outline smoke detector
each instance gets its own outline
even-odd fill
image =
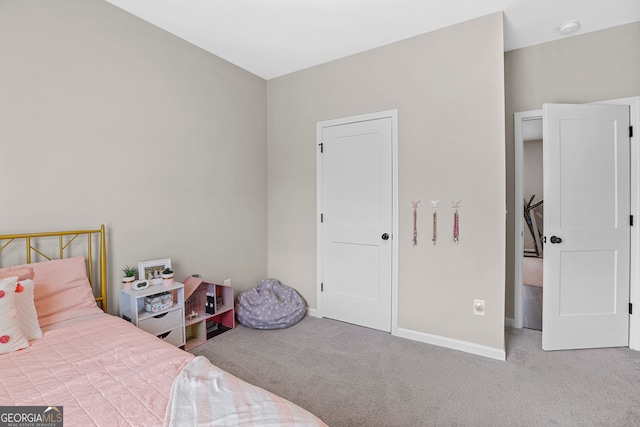
[[[562,35],[567,35],[575,32],[580,28],[580,24],[579,22],[574,20],[564,22],[557,27],[557,31]]]

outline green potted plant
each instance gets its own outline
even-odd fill
[[[167,267],[162,272],[163,285],[172,285],[174,281],[174,273],[172,269]]]
[[[128,266],[126,266],[123,270],[123,274],[122,281],[124,290],[125,289],[131,289],[131,286],[135,278],[136,269],[132,267]]]

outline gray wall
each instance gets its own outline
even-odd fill
[[[172,257],[178,280],[196,272],[215,282],[230,277],[239,290],[253,287],[267,273],[266,108],[266,82],[101,0],[40,0],[14,1],[0,0],[0,149],[2,185],[0,189],[0,233],[96,227],[103,223],[108,227],[110,311],[115,311],[122,266],[145,260]]]
[[[514,188],[513,113],[541,109],[543,103],[582,103],[635,96],[640,96],[640,21],[630,24],[512,51],[505,54],[506,151],[507,159],[507,205],[510,213],[507,218],[506,303],[506,318],[513,318],[514,272]]]
[[[316,288],[316,122],[398,108],[399,122],[399,327],[419,333],[504,349],[504,240],[505,226],[504,103],[502,13],[497,13],[268,81],[269,275],[297,288],[312,307],[317,307]],[[431,217],[429,200],[440,199],[440,240],[435,247],[430,241]],[[462,200],[460,212],[460,244],[452,243],[452,200]],[[418,223],[419,245],[414,249],[411,244],[412,226],[411,200],[421,200]],[[486,317],[473,316],[473,298],[486,299]]]
[[[108,225],[112,310],[122,266],[143,260],[172,257],[179,277],[196,272],[215,282],[231,276],[238,289],[249,288],[268,274],[299,288],[311,306],[316,308],[315,259],[315,123],[327,119],[398,108],[400,127],[400,327],[502,348],[496,312],[502,311],[503,274],[496,271],[505,248],[494,244],[501,236],[504,179],[496,141],[502,141],[496,114],[502,107],[501,24],[495,14],[269,81],[260,79],[106,3],[96,0],[0,1],[0,152],[2,159],[0,197],[20,209],[0,209],[0,233]],[[507,209],[513,213],[513,112],[539,109],[544,102],[585,102],[640,95],[640,22],[504,53]],[[428,199],[462,199],[460,245],[430,247],[428,243]],[[509,213],[506,228],[506,316],[513,316],[513,215]],[[414,199],[422,199],[419,228],[423,245],[410,248],[411,218],[410,203]],[[485,319],[470,316],[472,298],[486,298],[488,315]],[[168,192],[169,204],[154,201]],[[169,167],[161,166],[160,158],[169,158]],[[447,209],[441,209],[444,228]]]

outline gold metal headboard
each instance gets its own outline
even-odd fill
[[[94,252],[95,239],[98,239],[98,260],[99,295],[95,298],[104,312],[107,312],[107,273],[105,227],[101,225],[100,229],[92,230],[76,230],[57,232],[49,232],[14,234],[0,235],[0,255],[6,254],[17,246],[24,245],[25,257],[20,261],[14,261],[12,265],[35,263],[34,258],[40,256],[44,260],[63,259],[73,246],[81,245],[81,252],[87,262],[87,274],[95,296],[94,265],[95,261]],[[58,240],[55,248],[50,245],[45,249],[37,246],[41,239],[54,237]],[[86,246],[81,244],[80,240],[74,245],[71,244],[81,236],[87,236]],[[55,256],[50,254],[58,252]]]

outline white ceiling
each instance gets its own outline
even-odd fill
[[[505,51],[533,45],[565,37],[556,32],[557,26],[568,20],[579,20],[581,27],[573,36],[640,20],[640,0],[190,0],[106,0],[111,3],[175,35],[265,79],[269,79],[356,53],[499,11],[504,11],[504,25]]]

